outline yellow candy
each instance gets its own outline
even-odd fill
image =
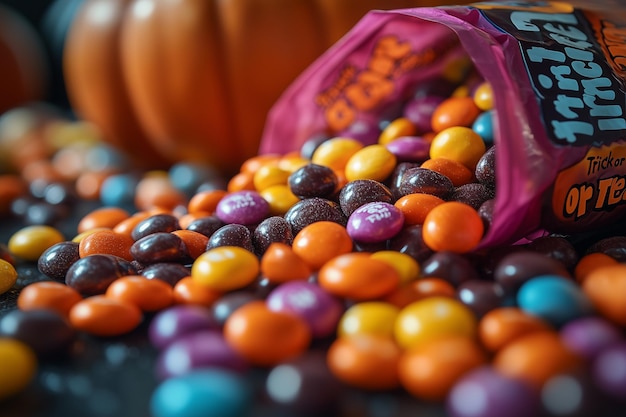
[[[37,364],[36,356],[30,347],[23,343],[17,340],[9,338],[0,338],[0,362],[1,366],[0,377],[0,401],[18,393],[25,389],[35,375]]]
[[[0,258],[0,295],[6,292],[13,287],[17,280],[18,275],[15,269],[12,264]]]
[[[218,291],[230,291],[242,288],[252,283],[258,276],[260,269],[259,261],[256,255],[243,248],[235,246],[221,246],[209,250],[200,255],[194,262],[192,266],[191,273],[192,279],[196,282],[209,288]]]
[[[407,118],[397,118],[387,125],[383,130],[379,136],[378,140],[378,144],[385,145],[394,140],[400,137],[407,136],[413,136],[416,134],[417,130],[414,124]]]
[[[65,241],[63,234],[58,230],[50,226],[44,225],[26,226],[14,233],[9,239],[8,246],[9,251],[15,256],[27,261],[37,261],[44,251],[55,244]]]
[[[490,84],[488,82],[484,82],[476,88],[473,97],[475,103],[477,107],[484,111],[487,111],[493,109],[494,103],[493,91]]]
[[[400,311],[400,309],[394,305],[386,302],[378,301],[369,301],[356,304],[347,309],[340,320],[337,330],[339,336],[343,336],[359,334],[371,334],[394,337],[394,323]]]
[[[430,154],[430,159],[441,158],[445,158],[459,162],[472,171],[474,171],[477,164],[480,159],[486,151],[486,146],[481,136],[468,127],[456,126],[447,128],[436,134],[431,143]]]
[[[348,161],[353,154],[364,147],[363,144],[355,139],[338,137],[327,140],[318,146],[312,156],[311,161],[316,164],[324,165],[338,171],[343,171]]]
[[[358,151],[351,156],[345,167],[345,176],[348,181],[363,179],[369,179],[381,182],[385,180],[393,171],[396,165],[396,158],[384,145],[377,144],[367,146]]]
[[[268,164],[260,167],[253,175],[253,183],[257,191],[262,191],[269,187],[282,184],[286,184],[290,174],[292,174],[288,171],[283,169],[276,165]]]
[[[472,311],[459,301],[449,297],[433,296],[411,303],[401,310],[395,322],[394,334],[397,341],[403,348],[412,348],[443,336],[451,335],[475,337],[477,330],[477,320]]]
[[[285,184],[280,184],[278,185],[274,185],[266,188],[259,193],[268,203],[270,207],[270,215],[283,215],[295,204],[301,200],[295,195],[294,195],[289,186]]]
[[[400,285],[408,283],[417,279],[420,271],[419,265],[415,259],[406,253],[402,253],[397,251],[386,250],[375,252],[370,257],[386,262],[395,269],[396,269],[400,277]]]

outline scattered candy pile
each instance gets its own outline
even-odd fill
[[[151,399],[153,416],[246,415],[258,400],[246,377],[251,369],[267,369],[264,395],[277,404],[298,408],[299,415],[329,415],[339,409],[342,385],[369,391],[403,390],[421,401],[443,403],[451,416],[570,416],[602,411],[626,400],[626,273],[624,236],[605,238],[581,252],[564,236],[544,236],[526,244],[476,250],[492,218],[495,191],[495,148],[490,127],[493,104],[488,84],[477,82],[454,89],[447,97],[420,93],[404,107],[404,113],[381,128],[379,143],[366,146],[353,137],[312,138],[297,154],[261,155],[247,160],[236,175],[226,181],[204,166],[182,163],[167,171],[133,172],[112,153],[103,158],[117,163],[76,166],[89,153],[105,149],[96,141],[65,143],[35,160],[20,161],[20,175],[4,175],[1,200],[4,215],[18,216],[29,225],[16,231],[3,249],[0,265],[0,293],[8,292],[17,282],[16,263],[34,262],[47,280],[30,284],[19,292],[17,308],[0,318],[0,400],[25,389],[37,369],[36,361],[67,351],[79,332],[98,337],[114,337],[132,332],[149,319],[149,340],[159,352],[155,370],[160,382]],[[97,201],[98,206],[81,217],[75,235],[68,240],[54,225],[77,199]],[[61,127],[81,129],[80,137],[93,137],[82,124],[68,123]],[[48,138],[52,133],[39,126],[29,133]],[[40,175],[28,174],[32,163],[39,164]],[[301,391],[320,391],[313,401]]]

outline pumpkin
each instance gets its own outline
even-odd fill
[[[76,16],[68,33],[64,53],[64,75],[70,103],[79,115],[99,126],[107,140],[123,149],[143,166],[167,165],[179,161],[192,161],[209,163],[226,172],[234,172],[244,160],[256,154],[267,114],[271,106],[295,77],[344,34],[369,10],[377,8],[387,9],[428,5],[428,0],[86,0]],[[445,1],[430,0],[430,4],[442,5]]]
[[[9,7],[0,4],[0,115],[8,110],[32,101],[38,101],[44,98],[47,86],[48,72],[46,65],[46,54],[44,46],[36,31],[28,21]]]

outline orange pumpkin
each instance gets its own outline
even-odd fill
[[[0,4],[0,114],[10,109],[32,101],[38,101],[43,99],[47,85],[48,71],[46,65],[46,58],[44,46],[36,31],[27,20],[8,7]]]
[[[369,10],[444,4],[445,0],[135,0],[87,0],[79,12],[68,34],[64,58],[64,71],[70,102],[79,115],[99,126],[108,140],[126,151],[143,165],[154,166],[180,161],[200,161],[213,164],[226,172],[234,172],[242,161],[256,154],[268,110],[295,77],[344,34]]]

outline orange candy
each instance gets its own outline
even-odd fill
[[[222,296],[221,292],[209,288],[204,285],[197,283],[191,276],[183,278],[176,283],[173,289],[174,304],[191,304],[205,306],[207,307],[213,305],[214,302]]]
[[[182,206],[186,205],[187,199],[183,192],[177,189],[171,182],[167,175],[159,175],[158,173],[153,175],[147,175],[139,181],[135,189],[135,206],[140,210],[148,210],[157,208],[167,210],[172,210],[178,206]]]
[[[61,283],[53,281],[42,281],[30,284],[23,288],[18,296],[17,303],[18,308],[22,310],[31,310],[44,309],[56,311],[64,317],[68,317],[70,311],[74,305],[83,299],[81,295],[73,288]]]
[[[311,269],[300,256],[296,254],[290,245],[278,242],[273,242],[266,250],[261,259],[260,266],[262,275],[272,283],[281,283],[294,280],[305,280],[309,278],[312,272]]]
[[[452,387],[465,373],[488,362],[488,357],[480,345],[472,338],[464,336],[446,336],[407,350],[402,354],[399,364],[399,375],[402,386],[411,394],[420,399],[437,402],[444,400]]]
[[[81,258],[95,254],[108,254],[117,256],[129,261],[134,259],[130,251],[131,246],[134,244],[134,241],[129,235],[117,233],[111,230],[99,230],[85,236],[79,243],[79,253]]]
[[[619,263],[615,258],[600,252],[590,253],[583,256],[578,260],[574,270],[574,276],[577,282],[582,283],[591,272],[600,267],[613,265],[617,265]]]
[[[78,233],[82,233],[95,228],[113,228],[122,221],[130,217],[130,213],[122,208],[116,207],[103,207],[94,210],[82,217],[79,222],[77,228]]]
[[[216,209],[218,203],[222,198],[228,194],[226,190],[219,190],[211,190],[199,192],[192,196],[189,201],[187,205],[187,209],[189,213],[195,213],[200,212],[212,214]]]
[[[209,238],[201,233],[191,230],[182,229],[173,231],[171,233],[176,235],[182,239],[187,249],[190,256],[195,259],[199,256],[206,251]]]
[[[492,310],[484,315],[480,321],[478,330],[481,341],[486,348],[490,351],[495,352],[503,348],[508,344],[520,337],[534,332],[551,330],[551,326],[546,322],[535,316],[531,315],[516,307],[502,307]]]
[[[423,239],[427,246],[435,251],[449,251],[457,253],[466,253],[471,251],[477,247],[481,240],[484,232],[484,225],[482,220],[477,211],[470,206],[460,202],[450,201],[438,205],[431,210],[426,217],[423,226]]]
[[[437,172],[449,178],[455,187],[470,183],[474,180],[474,173],[459,161],[441,157],[436,157],[424,161],[420,166]]]
[[[449,127],[459,126],[470,127],[481,111],[475,103],[473,98],[468,96],[462,97],[451,97],[440,103],[434,111],[431,118],[431,126],[433,131],[439,132]]]
[[[96,295],[82,300],[75,304],[69,312],[69,319],[72,326],[78,330],[97,336],[116,336],[128,333],[136,328],[140,323],[142,319],[142,312],[135,304],[103,295]]]
[[[18,175],[10,174],[0,175],[0,215],[5,215],[9,213],[11,208],[11,202],[16,198],[27,193],[28,187],[27,182]]]
[[[565,346],[558,333],[553,331],[541,331],[531,333],[518,338],[507,345],[498,352],[492,362],[495,369],[510,377],[523,379],[535,387],[540,389],[547,380],[556,375],[576,371],[581,365],[580,359]]]
[[[284,312],[270,310],[264,301],[253,301],[235,310],[224,324],[223,333],[227,342],[251,364],[259,366],[272,366],[297,356],[307,349],[311,341],[312,335],[308,324],[298,316]]]
[[[603,316],[609,320],[621,326],[626,326],[626,303],[624,302],[626,291],[626,264],[619,263],[614,265],[601,267],[594,270],[588,273],[582,284],[582,288],[584,292],[589,298],[597,311]]]
[[[433,208],[442,203],[444,203],[444,200],[432,194],[420,193],[412,193],[401,197],[393,204],[404,214],[405,225],[420,225],[424,223],[426,216]]]
[[[401,354],[401,350],[392,337],[373,334],[356,334],[337,338],[331,345],[327,353],[327,363],[334,376],[350,386],[370,390],[390,390],[398,387],[400,383],[398,373],[398,366]]]
[[[313,270],[317,270],[323,266],[329,260],[339,255],[351,252],[353,248],[353,243],[345,227],[337,223],[329,221],[320,221],[311,224],[305,227],[294,237],[292,245],[293,251],[309,265]]]
[[[130,275],[119,278],[110,284],[106,291],[105,296],[134,304],[143,311],[152,312],[161,310],[171,305],[173,301],[173,291],[171,285],[159,279],[150,279],[143,276],[135,275]]]
[[[146,219],[152,215],[152,212],[148,211],[140,211],[127,218],[122,220],[114,226],[112,230],[117,233],[126,235],[130,236],[134,228],[142,221]]]
[[[395,290],[399,285],[400,277],[397,271],[386,262],[373,258],[367,253],[352,252],[338,256],[330,260],[319,270],[318,279],[319,285],[333,295],[360,301],[381,298]]]
[[[398,307],[402,308],[414,302],[428,297],[437,296],[456,298],[456,290],[451,283],[443,279],[430,277],[428,278],[421,278],[400,287],[382,299]]]
[[[254,181],[254,174],[251,172],[240,172],[233,176],[228,182],[227,186],[227,190],[229,193],[232,192],[247,190],[255,190]]]

